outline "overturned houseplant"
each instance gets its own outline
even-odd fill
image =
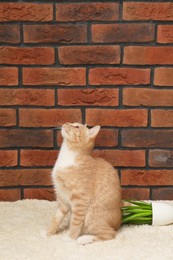
[[[132,224],[139,225],[146,224],[156,226],[168,225],[173,223],[173,206],[170,205],[165,203],[152,201],[154,202],[147,202],[141,201],[129,200],[127,206],[122,207],[122,224]]]

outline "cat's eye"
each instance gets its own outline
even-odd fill
[[[75,128],[79,128],[79,126],[72,126]]]

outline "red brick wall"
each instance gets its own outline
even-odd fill
[[[61,142],[61,137],[59,131],[50,129],[69,121],[85,122],[90,126],[99,124],[103,127],[96,141],[97,153],[104,157],[118,168],[123,188],[123,196],[139,199],[173,199],[173,28],[173,3],[168,1],[86,1],[51,1],[5,1],[0,3],[0,126],[0,200],[14,200],[26,198],[54,199],[50,175],[51,169],[56,159]]]

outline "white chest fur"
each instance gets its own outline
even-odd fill
[[[52,175],[54,178],[57,173],[59,169],[60,171],[61,169],[61,171],[71,166],[75,166],[76,164],[75,160],[77,155],[75,152],[70,150],[67,145],[65,141],[64,141],[61,147],[59,155],[56,161],[55,165],[53,169]]]
[[[52,177],[55,187],[55,191],[56,189],[57,194],[59,194],[64,201],[69,202],[68,194],[64,194],[63,190],[62,189],[60,183],[59,184],[57,180],[58,172],[59,171],[64,172],[62,171],[71,166],[75,166],[76,164],[75,160],[77,155],[75,152],[70,150],[67,145],[64,141],[61,147],[59,155],[57,159],[54,167],[52,173]]]

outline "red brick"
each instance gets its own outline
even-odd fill
[[[13,150],[0,150],[0,165],[1,167],[16,166],[17,164],[17,160],[18,156],[17,155],[17,151]]]
[[[155,200],[173,200],[173,192],[172,187],[168,188],[159,188],[153,189],[152,194],[152,199]]]
[[[82,86],[86,85],[86,69],[84,68],[23,68],[23,84],[26,85],[47,85],[72,86]]]
[[[20,109],[19,115],[20,119],[20,123],[19,123],[21,127],[45,127],[60,126],[65,123],[68,122],[81,122],[81,112],[79,109],[73,110],[75,109]]]
[[[20,29],[19,25],[12,24],[14,25],[8,24],[1,24],[0,27],[0,43],[19,43],[20,41]]]
[[[159,86],[168,86],[172,87],[173,85],[173,68],[156,68],[154,74],[154,85]]]
[[[0,112],[0,118],[1,118],[0,122],[0,126],[12,126],[16,125],[16,110],[14,109],[1,109]]]
[[[103,147],[101,146],[108,147],[116,147],[118,144],[118,130],[112,129],[101,129],[97,137],[96,138],[95,142],[95,146],[99,146]],[[59,130],[57,133],[57,145],[60,146],[61,146],[62,142],[62,138],[61,133]]]
[[[171,150],[151,150],[149,153],[149,164],[151,167],[155,167],[166,168],[173,167],[173,151]]]
[[[87,29],[86,25],[80,24],[67,24],[69,25],[61,24],[38,24],[36,25],[24,25],[24,42],[27,43],[68,43],[66,44],[75,43],[85,43],[87,40]]]
[[[127,185],[146,186],[150,186],[169,185],[173,185],[173,170],[136,170],[132,169],[134,170],[122,170],[121,177],[121,181],[122,185]]]
[[[51,174],[51,169],[15,169],[11,170],[0,170],[0,186],[8,187],[9,186],[17,186],[21,185],[22,186],[31,186],[40,185],[45,186],[52,185]]]
[[[159,25],[158,28],[157,38],[157,42],[162,43],[173,43],[173,25]]]
[[[112,129],[101,129],[97,137],[96,138],[95,142],[95,146],[99,146],[112,147],[116,147],[118,144],[118,130]]]
[[[13,186],[18,186],[20,181],[20,177],[19,170],[0,170],[0,186],[4,187]]]
[[[99,46],[77,46],[59,47],[58,51],[60,63],[64,65],[87,64],[119,64],[120,62],[120,47],[118,46],[101,46],[97,45]]]
[[[147,188],[122,188],[122,198],[128,200],[126,199],[141,200],[148,200],[149,198],[150,190]]]
[[[0,147],[52,147],[53,145],[53,138],[52,131],[48,130],[32,130],[14,129],[8,129],[4,130],[0,130]]]
[[[0,189],[0,201],[13,201],[20,200],[21,198],[21,194],[20,189],[10,189],[4,190],[6,189]]]
[[[147,65],[164,64],[173,64],[173,47],[167,46],[158,46],[160,47],[152,46],[129,46],[124,48],[124,56],[123,63],[125,64],[142,65],[149,64]]]
[[[99,146],[112,147],[116,147],[118,144],[118,130],[112,129],[101,129],[97,137],[96,138],[95,142],[95,146]]]
[[[53,48],[43,47],[22,48],[16,47],[6,47],[2,46],[4,47],[0,47],[0,64],[45,64],[53,64],[55,61],[54,49]]]
[[[173,106],[173,90],[159,90],[155,89],[139,88],[140,89],[134,88],[127,88],[123,90],[123,105],[130,106],[154,106],[152,107],[159,106]]]
[[[0,72],[0,85],[3,86],[11,86],[15,85],[14,86],[18,85],[18,69],[13,67],[1,67]]]
[[[120,109],[122,110],[109,109],[103,110],[105,109],[87,109],[86,112],[86,120],[87,124],[92,125],[96,125],[98,124],[104,126],[109,126],[128,127],[132,127],[147,126],[148,117],[148,113],[147,110],[143,109]]]
[[[141,167],[145,166],[145,151],[139,150],[95,150],[94,153],[95,156],[99,156],[105,159],[109,162],[114,166],[119,167]]]
[[[154,127],[173,127],[173,110],[162,110],[156,109],[158,110],[152,110],[151,113],[151,126]]]
[[[123,19],[126,20],[158,20],[169,21],[173,20],[173,5],[171,1],[166,3],[162,2],[163,3],[157,3],[157,0],[155,3],[151,2],[146,2],[142,1],[144,2],[127,2],[123,3]]]
[[[29,189],[24,189],[24,199],[32,199],[47,200],[51,201],[56,200],[56,198],[55,193],[53,188],[34,188],[36,189],[31,188]]]
[[[145,129],[141,129],[139,130],[123,130],[122,133],[122,146],[129,147],[147,147],[145,148],[151,147],[162,148],[173,147],[173,130],[153,130]]]
[[[10,89],[6,88],[8,89],[0,89],[0,105],[2,106],[25,105],[44,106],[50,106],[54,105],[54,90],[48,89]]]
[[[71,4],[57,4],[56,7],[56,17],[57,21],[113,21],[118,20],[119,16],[119,7],[118,3],[75,3]]]
[[[49,21],[53,20],[53,6],[50,4],[46,4],[26,3],[8,3],[2,2],[0,5],[0,22],[13,21],[33,21],[42,22]]]
[[[93,24],[91,28],[92,32],[92,41],[94,42],[107,43],[128,42],[150,42],[154,40],[154,25],[149,23],[140,24],[136,23],[117,24],[113,23],[115,24]]]
[[[62,89],[58,90],[58,105],[69,106],[82,106],[80,105],[89,106],[93,106],[97,105],[102,106],[118,106],[118,97],[119,93],[118,89],[106,89],[102,88],[96,89]]]
[[[126,68],[91,68],[89,74],[89,83],[92,85],[142,85],[140,84],[145,85],[150,83],[150,69],[146,69]]]
[[[58,152],[54,150],[21,150],[20,155],[21,156],[20,163],[21,166],[52,166],[54,165],[57,158]]]

